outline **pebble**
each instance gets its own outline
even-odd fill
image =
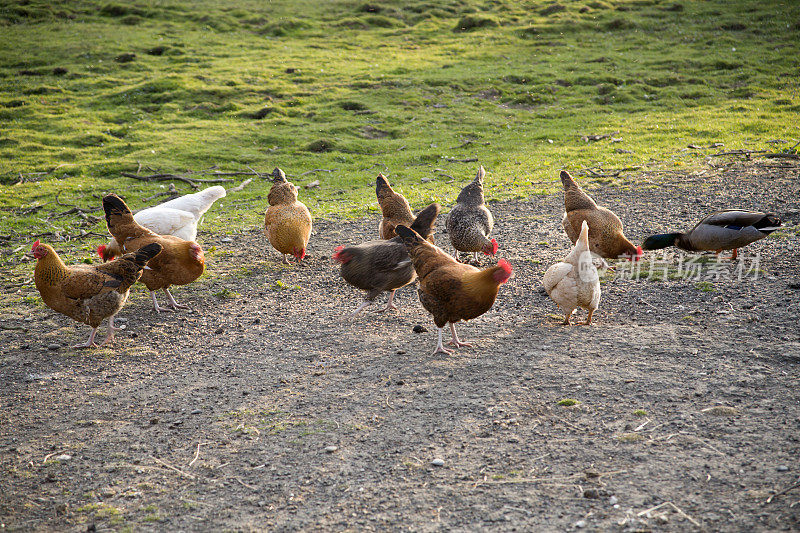
[[[440,458],[436,458],[431,461],[431,465],[438,467],[440,467],[444,466],[444,460]]]
[[[777,471],[784,472],[789,470],[788,466],[784,465],[781,465],[777,467]]]
[[[220,242],[227,243],[233,242],[233,239],[228,237],[224,237],[220,239]]]
[[[54,459],[61,461],[67,461],[72,459],[72,456],[67,454],[62,454],[58,456]]]
[[[618,498],[615,496],[611,496],[609,499],[609,504],[614,505],[616,505],[618,502]]]
[[[201,414],[202,412],[202,410],[200,409],[196,409],[192,411],[191,412],[190,414],[194,415]]]
[[[53,350],[57,350],[61,348],[61,345],[60,345],[56,343],[52,343],[47,346],[48,350],[55,351]]]
[[[580,520],[575,523],[575,527],[580,529],[586,527],[587,524],[585,520]]]
[[[324,449],[326,453],[333,453],[337,451],[338,449],[338,447],[334,445],[329,445],[328,447],[327,445]]]
[[[585,489],[583,493],[583,497],[589,499],[597,499],[600,497],[599,493],[597,489],[592,488],[590,489]]]
[[[429,331],[424,326],[420,325],[415,325],[412,331],[415,333],[423,333]]]
[[[222,334],[224,331],[224,327],[221,326],[217,328],[214,333],[217,334]]]

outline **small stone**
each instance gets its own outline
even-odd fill
[[[697,145],[693,144],[689,144],[687,147],[690,149],[698,150],[702,148],[701,147]]]
[[[225,331],[223,326],[219,326],[214,332],[216,334],[221,334]]]
[[[333,453],[337,451],[338,450],[338,446],[332,445],[328,445],[330,446],[326,446],[324,449],[326,453]]]
[[[149,422],[151,425],[155,425],[159,423],[160,421],[160,419],[156,417],[157,418],[151,418]]]
[[[421,178],[421,183],[429,183],[433,181],[433,179],[429,178],[425,177],[427,178]]]
[[[319,180],[315,180],[305,185],[305,188],[308,189],[318,187],[320,186],[320,182]]]
[[[233,242],[233,239],[229,237],[224,237],[220,239],[220,242],[227,243]]]
[[[424,326],[420,325],[415,325],[412,331],[415,333],[423,333],[429,331]]]
[[[575,527],[580,529],[586,527],[587,524],[585,520],[580,520],[575,523]]]
[[[784,465],[781,465],[777,467],[776,470],[780,472],[784,472],[789,470],[788,466]]]
[[[431,465],[438,467],[443,467],[444,465],[444,460],[440,458],[436,458],[431,461]]]
[[[284,69],[286,70],[284,71],[289,74],[296,73],[297,73],[300,71],[296,68],[290,68],[292,67]]]
[[[583,497],[589,499],[598,499],[600,496],[598,490],[593,488],[589,488],[591,489],[585,489],[583,493]]]
[[[609,499],[609,504],[614,505],[616,505],[618,502],[618,498],[615,496],[611,496]]]
[[[396,351],[397,355],[403,355],[407,353],[405,350],[398,350]]]
[[[72,459],[72,456],[68,454],[62,454],[58,456],[54,459],[61,461],[67,461]]]
[[[202,412],[202,410],[200,409],[195,409],[190,412],[190,414],[195,415],[201,414]]]
[[[62,346],[56,343],[52,343],[47,346],[48,350],[55,351],[55,350],[59,350],[61,347]]]

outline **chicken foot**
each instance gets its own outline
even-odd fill
[[[72,348],[88,348],[97,347],[97,345],[94,341],[98,327],[93,328],[88,340],[84,343],[72,346]]]
[[[468,343],[463,342],[459,340],[456,331],[454,323],[450,321],[450,327],[452,334],[452,340],[447,344],[457,347],[472,347],[472,345]]]
[[[398,307],[393,304],[393,301],[395,293],[397,289],[395,289],[390,292],[388,301],[386,307],[378,311],[379,313],[385,312],[391,310],[398,310]]]

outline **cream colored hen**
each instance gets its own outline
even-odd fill
[[[588,234],[589,230],[587,222],[583,221],[579,237],[572,251],[565,257],[564,261],[552,265],[546,272],[543,279],[543,284],[549,296],[565,313],[565,325],[571,325],[570,319],[576,308],[580,307],[588,310],[588,315],[585,324],[590,325],[593,313],[598,308],[601,294],[598,272],[592,261],[592,257],[589,248]]]

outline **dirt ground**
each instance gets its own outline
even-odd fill
[[[736,280],[735,264],[725,265],[717,280],[625,278],[626,264],[604,275],[602,300],[593,326],[563,327],[557,309],[540,287],[543,271],[570,248],[559,224],[564,202],[560,194],[489,205],[498,220],[494,235],[516,272],[489,313],[458,328],[461,336],[476,346],[433,356],[435,329],[411,286],[398,292],[399,313],[377,314],[385,295],[362,316],[348,317],[362,296],[343,282],[329,257],[334,246],[375,238],[378,219],[316,221],[308,261],[300,267],[282,267],[258,230],[241,231],[229,242],[204,232],[198,239],[209,252],[208,273],[201,281],[173,292],[193,310],[155,316],[146,293],[138,288],[119,316],[128,321],[114,348],[75,352],[65,346],[84,340],[89,330],[43,307],[29,306],[2,320],[0,367],[0,531],[59,530],[216,531],[289,530],[706,531],[800,530],[800,487],[778,495],[798,482],[800,449],[800,257],[800,168],[775,161],[711,168],[702,175],[643,176],[635,187],[588,186],[594,198],[618,214],[636,243],[652,232],[687,229],[702,215],[719,208],[738,207],[777,212],[788,228],[743,250],[751,257],[759,253],[758,279]],[[442,216],[436,241],[449,249]]]

